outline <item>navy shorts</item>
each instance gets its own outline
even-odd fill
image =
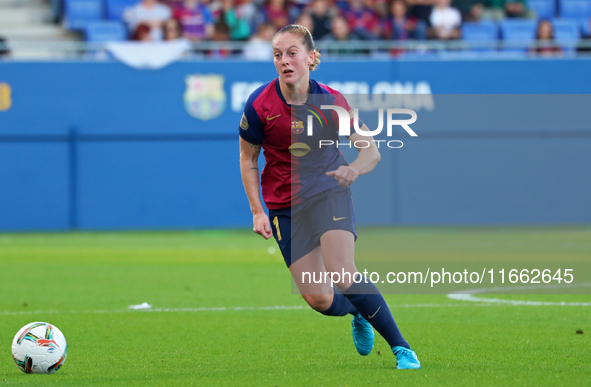
[[[326,231],[335,230],[343,230],[350,231],[357,238],[355,226],[355,212],[350,188],[338,186],[311,197],[292,207],[274,210],[269,210],[269,216],[273,233],[282,253],[287,267],[320,245],[320,238]]]

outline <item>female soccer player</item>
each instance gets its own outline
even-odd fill
[[[392,348],[398,369],[420,369],[420,363],[415,353],[401,335],[388,307],[377,287],[358,273],[354,261],[354,244],[356,237],[354,210],[349,186],[361,175],[371,172],[380,160],[380,154],[372,138],[353,132],[349,138],[349,142],[364,141],[356,159],[349,165],[336,146],[339,120],[335,110],[320,109],[321,105],[335,105],[345,109],[351,117],[351,108],[339,92],[310,79],[310,72],[320,64],[320,55],[308,30],[301,25],[289,25],[280,30],[273,38],[273,55],[278,78],[258,88],[249,97],[240,124],[240,165],[242,179],[253,216],[253,230],[267,239],[274,236],[301,294],[310,307],[325,315],[334,316],[353,315],[352,326],[354,343],[359,354],[368,355],[373,348],[374,336],[373,326],[384,338]],[[304,273],[345,273],[333,289],[329,280],[318,283],[304,280]],[[260,201],[258,159],[262,147],[266,161],[261,180],[264,200],[269,210],[268,217]],[[312,127],[305,129],[312,121],[308,116],[316,120]],[[368,131],[364,124],[361,129]]]

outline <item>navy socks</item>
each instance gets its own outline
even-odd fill
[[[383,297],[376,286],[365,278],[359,283],[353,283],[349,289],[343,294],[334,286],[334,296],[332,304],[327,310],[319,313],[329,316],[344,316],[348,314],[354,315],[360,313],[378,332],[388,343],[390,347],[400,346],[411,349],[409,345],[404,339]]]
[[[334,289],[334,296],[333,301],[330,307],[325,311],[319,313],[329,316],[344,316],[348,314],[352,314],[354,315],[358,313],[357,309],[352,305],[348,298],[343,295],[335,286]]]
[[[409,345],[404,339],[394,320],[392,315],[383,297],[376,286],[365,278],[359,283],[353,283],[350,288],[345,291],[344,295],[355,307],[359,312],[378,332],[388,343],[390,347],[401,346],[411,349]]]

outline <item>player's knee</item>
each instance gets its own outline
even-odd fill
[[[308,304],[311,308],[319,312],[327,310],[331,306],[332,300],[332,294],[305,294],[302,295],[304,299]]]

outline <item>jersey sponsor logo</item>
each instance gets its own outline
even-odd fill
[[[304,130],[304,126],[303,121],[291,121],[291,131],[295,134],[299,134],[303,133]]]
[[[267,116],[267,118],[266,116],[267,121],[271,121],[279,117],[280,116],[282,115],[280,114],[277,115],[272,117]]]
[[[6,111],[10,109],[12,105],[11,92],[11,88],[9,84],[7,83],[0,83],[0,111]]]
[[[224,76],[215,74],[194,74],[185,77],[186,89],[183,98],[185,108],[188,114],[195,118],[205,121],[210,120],[219,116],[224,112],[226,105],[226,94],[224,90]]]
[[[302,142],[298,142],[291,145],[289,148],[290,153],[294,156],[298,157],[302,157],[309,153],[311,149],[308,145]]]
[[[247,130],[249,127],[249,125],[246,117],[244,113],[243,113],[240,124],[240,128],[244,130]]]

